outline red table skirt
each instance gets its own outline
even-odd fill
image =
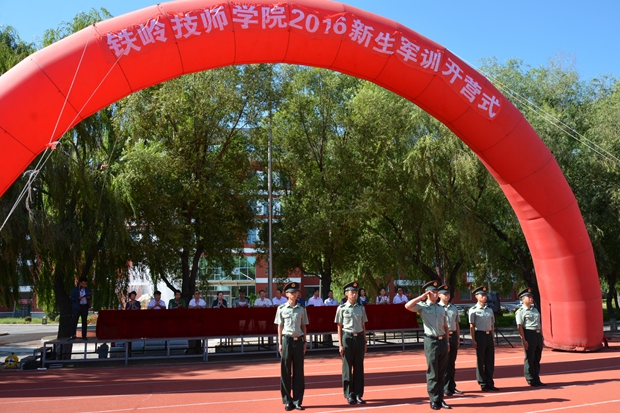
[[[122,310],[103,310],[99,312],[97,324],[97,338],[103,340],[204,337],[216,337],[227,336],[277,334],[277,327],[274,323],[276,307],[269,308],[189,309],[128,311]],[[367,330],[398,330],[418,328],[416,314],[405,310],[404,305],[370,305],[365,307],[369,320],[366,324]],[[307,307],[309,322],[307,333],[324,332],[337,332],[334,320],[337,307]]]

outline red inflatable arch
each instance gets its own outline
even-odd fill
[[[599,349],[603,336],[601,292],[591,243],[574,196],[552,154],[522,115],[487,79],[442,46],[395,22],[353,7],[325,0],[260,1],[187,0],[159,4],[96,24],[34,54],[0,77],[0,195],[4,193],[35,157],[81,120],[112,103],[136,91],[188,73],[230,65],[257,63],[288,63],[326,68],[371,81],[411,101],[445,124],[473,150],[499,183],[518,216],[530,249],[539,281],[545,342],[553,348],[582,351]]]

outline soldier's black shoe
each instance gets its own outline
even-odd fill
[[[359,396],[356,396],[356,402],[360,404],[366,404],[366,401],[361,398],[363,397]]]
[[[493,391],[499,391],[500,389],[494,386],[489,386],[489,389]]]
[[[296,410],[305,410],[305,408],[300,405],[297,404],[294,406]]]
[[[535,381],[531,381],[533,382],[529,382],[528,384],[533,387],[537,387],[540,385]]]
[[[484,392],[490,392],[491,390],[491,388],[489,387],[481,387],[481,391]]]
[[[286,411],[290,411],[294,409],[294,407],[292,403],[289,403],[285,405],[284,410]]]
[[[539,379],[537,382],[538,387],[539,386],[548,386],[544,383],[542,383]]]
[[[76,336],[75,335],[71,335],[73,336],[69,337],[68,341],[75,340],[76,338]]]
[[[461,395],[465,394],[463,392],[456,389],[452,392],[457,395]]]
[[[434,410],[440,410],[441,408],[441,407],[438,403],[434,402],[430,402],[430,408]]]
[[[441,404],[441,408],[446,409],[451,409],[451,405],[450,407],[447,403],[444,402],[446,401],[442,401]]]
[[[348,403],[351,405],[355,405],[356,403],[356,399],[353,397],[349,397],[348,399]]]

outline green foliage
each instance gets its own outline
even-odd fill
[[[171,287],[177,282],[181,281],[183,298],[188,299],[195,287],[201,256],[208,256],[211,265],[218,264],[225,268],[232,268],[233,251],[242,247],[248,229],[253,227],[254,170],[250,162],[249,143],[245,127],[253,122],[256,109],[253,90],[261,81],[261,71],[252,67],[230,67],[211,71],[187,75],[133,95],[120,102],[115,113],[116,129],[126,142],[127,148],[117,169],[120,173],[113,184],[132,208],[133,222],[131,233],[139,251],[133,262],[138,267],[148,267],[154,279],[162,279]]]

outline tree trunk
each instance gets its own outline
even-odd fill
[[[614,300],[616,304],[616,308],[618,306],[615,286],[617,275],[615,272],[612,272],[607,275],[607,279],[609,287],[609,290],[607,296],[607,309],[610,320],[610,331],[617,331],[617,320],[615,311],[613,307]]]
[[[65,289],[64,280],[64,272],[58,268],[54,274],[54,281],[53,288],[60,314],[59,317],[59,325],[57,337],[59,339],[66,339],[74,334],[72,320],[73,313],[71,300]],[[72,344],[62,344],[57,351],[56,357],[63,360],[70,359],[72,350]]]
[[[321,283],[322,299],[324,300],[328,297],[328,293],[331,288],[332,276],[331,268],[327,268],[321,275]]]

